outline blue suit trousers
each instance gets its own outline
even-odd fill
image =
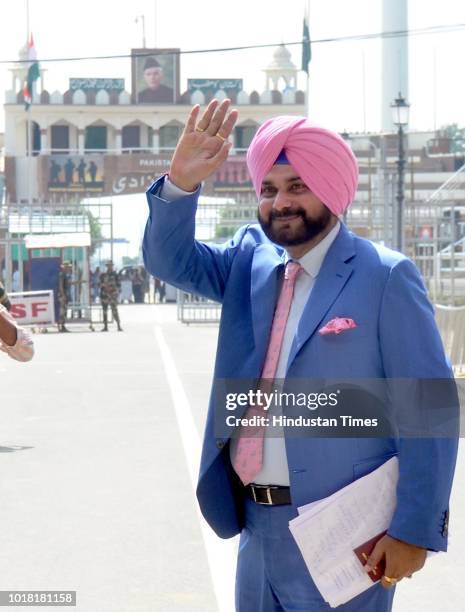
[[[297,515],[294,506],[266,506],[257,504],[251,500],[246,500],[245,514],[246,522],[241,534],[236,579],[236,612],[321,612],[331,610],[330,606],[323,600],[310,575],[288,527],[288,522]],[[394,589],[386,590],[378,583],[365,592],[338,608],[342,612],[389,612],[392,608]]]

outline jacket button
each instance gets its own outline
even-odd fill
[[[216,445],[218,449],[223,449],[225,445],[225,442],[222,440],[220,439],[216,441]]]
[[[448,533],[449,516],[449,512],[447,510],[445,513],[443,526],[442,535],[443,537],[447,537]]]

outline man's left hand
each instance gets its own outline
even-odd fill
[[[368,572],[372,571],[379,562],[385,557],[386,566],[384,575],[381,581],[382,585],[386,588],[390,588],[405,577],[410,577],[413,573],[418,571],[424,566],[427,553],[426,549],[396,539],[386,535],[379,540],[367,561],[364,569]]]

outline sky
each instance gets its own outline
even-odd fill
[[[67,0],[29,0],[29,20],[39,58],[125,54],[132,48],[142,46],[142,25],[134,22],[137,16],[145,15],[147,47],[181,47],[184,51],[259,44],[276,44],[301,40],[304,6],[310,4],[310,33],[313,41],[324,38],[381,32],[381,0],[237,0],[232,1],[218,0],[134,0],[128,3],[111,0],[82,0],[78,3]],[[379,40],[313,43],[310,70],[310,115],[313,120],[336,130],[361,131],[378,131],[381,126],[381,44]],[[461,75],[461,58],[465,56],[465,29],[454,32],[409,37],[410,89],[407,97],[411,105],[410,128],[414,130],[436,128],[451,122],[465,125],[465,89]],[[263,91],[265,84],[263,69],[271,60],[273,48],[260,50],[184,55],[181,59],[181,90],[185,89],[188,78],[244,78],[246,91]],[[130,90],[130,60],[105,60],[42,63],[46,69],[45,84],[48,91],[68,89],[68,77],[109,77],[126,79],[126,87]],[[465,2],[461,0],[409,0],[409,29],[465,22]],[[0,25],[0,60],[14,60],[26,39],[26,0],[2,0],[3,15]],[[0,64],[0,96],[4,99],[4,91],[10,88],[11,78],[8,65]],[[301,47],[290,47],[295,65],[300,66]],[[300,85],[305,86],[305,74],[300,73]],[[0,132],[5,121],[0,113]]]

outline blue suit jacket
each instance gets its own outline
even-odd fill
[[[298,326],[289,358],[287,376],[298,378],[450,378],[451,374],[434,319],[434,314],[418,272],[413,263],[402,255],[355,236],[343,224],[326,256]],[[197,193],[169,202],[158,198],[161,178],[147,192],[150,211],[143,242],[144,263],[150,273],[186,291],[195,293],[223,303],[213,385],[220,379],[251,379],[260,377],[279,289],[279,274],[283,266],[284,249],[270,242],[257,224],[241,228],[230,242],[222,245],[208,245],[194,240]],[[371,438],[286,438],[286,447],[293,505],[298,506],[327,496],[377,467],[393,455],[398,455],[400,468],[397,508],[388,533],[395,538],[434,550],[445,550],[447,546],[448,505],[457,451],[457,439]],[[214,416],[215,406],[211,398],[204,439],[197,494],[203,515],[220,537],[232,537],[242,528],[241,503],[235,490],[237,480],[229,462],[227,440],[215,437]],[[358,325],[348,333],[324,336],[314,332],[336,316],[352,317]]]

